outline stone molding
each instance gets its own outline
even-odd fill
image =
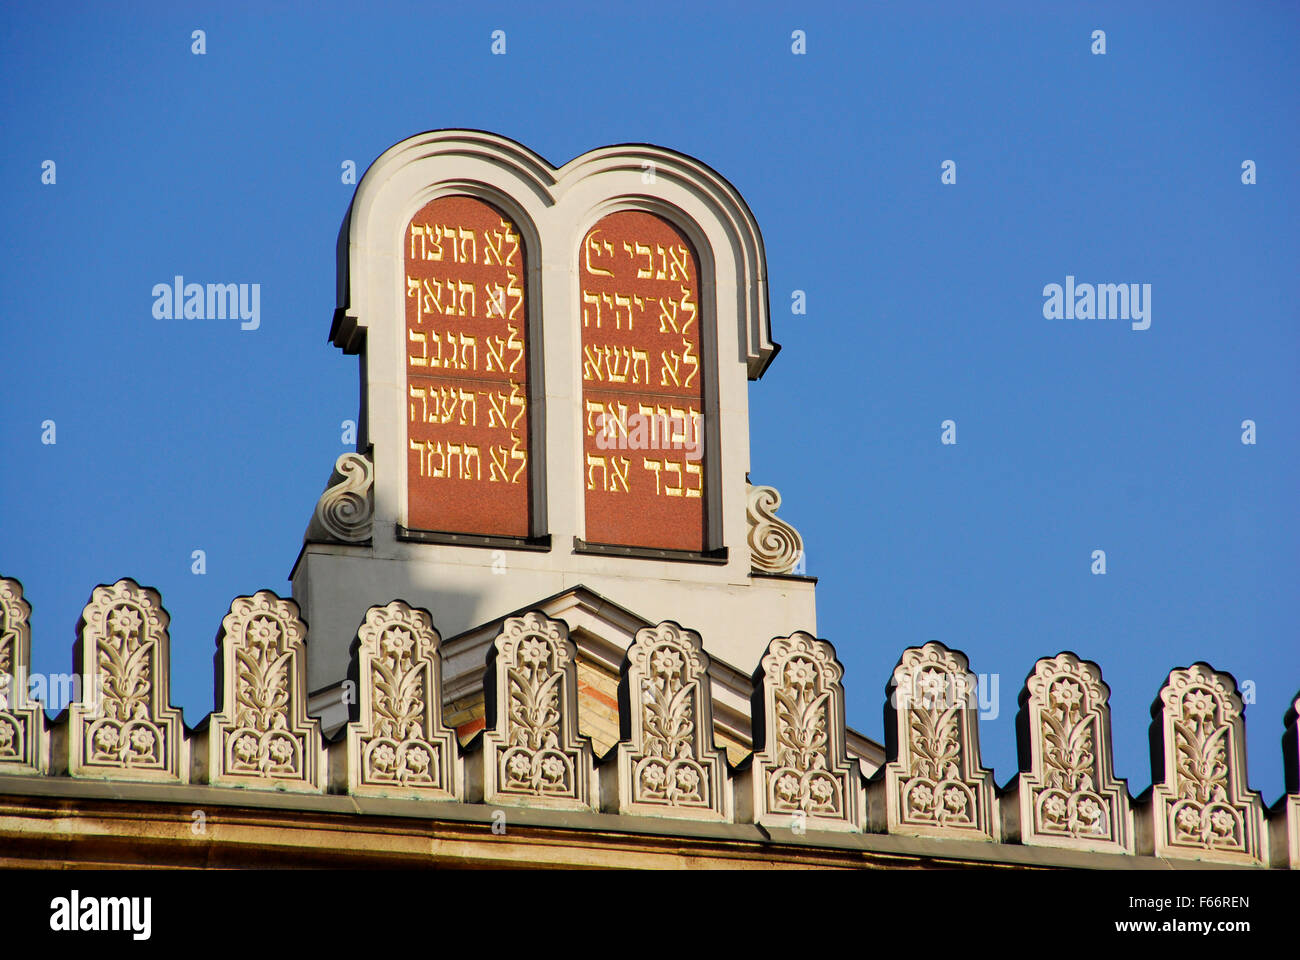
[[[211,784],[262,789],[321,792],[327,769],[318,721],[308,716],[305,659],[307,629],[295,603],[266,590],[235,599],[223,620],[217,639],[221,683],[216,700],[219,709],[210,716],[207,727],[206,773]]]
[[[507,618],[493,645],[486,691],[488,727],[482,735],[480,755],[471,766],[477,773],[473,794],[481,794],[483,802],[591,810],[600,809],[599,789],[590,742],[578,733],[576,648],[568,636],[568,626],[532,610],[522,616]]]
[[[373,494],[373,466],[366,456],[356,453],[344,453],[338,457],[325,491],[321,494],[303,540],[315,542],[363,543],[371,539],[374,509]]]
[[[733,794],[724,754],[715,746],[708,658],[699,635],[669,620],[654,626],[638,630],[623,668],[619,689],[621,734],[616,763],[605,763],[607,781],[616,791],[617,803],[606,802],[612,812],[712,820],[731,820]]]
[[[1018,813],[1014,823],[1021,843],[1118,853],[1135,854],[1135,827],[1126,784],[1114,777],[1108,686],[1103,682],[1099,665],[1067,652],[1037,661],[1020,696],[1021,712],[1017,732],[1023,767],[1014,784],[1014,796],[1003,802]]]
[[[1269,864],[1263,805],[1257,793],[1248,788],[1246,776],[1244,706],[1232,675],[1215,671],[1208,663],[1198,663],[1171,671],[1152,707],[1153,736],[1151,822],[1155,856]]]
[[[888,758],[883,778],[873,793],[873,824],[893,833],[1001,841],[1001,824],[992,772],[981,766],[978,735],[977,684],[965,655],[936,642],[904,650],[887,686],[886,722]]]
[[[801,631],[788,637],[772,639],[754,675],[754,751],[745,782],[737,786],[737,802],[744,801],[746,818],[763,825],[804,830],[862,830],[864,821],[864,795],[859,763],[848,758],[846,749],[843,671],[831,644]]]
[[[24,598],[22,585],[18,580],[0,577],[0,774],[42,774],[48,770],[48,741],[44,711],[40,703],[29,701],[28,678],[31,642],[30,625],[31,608]]]
[[[125,578],[109,586],[97,585],[82,613],[73,665],[81,681],[80,699],[70,705],[68,728],[68,770],[72,776],[185,782],[189,777],[189,746],[180,710],[171,706],[169,618],[157,591]]]
[[[442,720],[440,638],[427,611],[415,609],[398,600],[383,606],[371,607],[358,631],[353,651],[354,665],[352,679],[356,686],[360,718],[348,725],[346,738],[347,758],[346,790],[354,794],[444,800],[463,800],[463,766],[455,733]]]
[[[747,540],[750,549],[752,569],[756,572],[772,574],[789,574],[795,569],[803,555],[804,546],[801,536],[793,527],[775,515],[781,503],[780,493],[773,487],[749,485],[747,492],[747,518],[749,526]]]

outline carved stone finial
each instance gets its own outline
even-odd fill
[[[618,762],[607,766],[617,777],[617,813],[729,821],[732,809],[732,787],[726,771],[725,755],[715,747],[708,659],[699,634],[668,621],[638,630],[629,650],[621,682],[620,702],[627,706],[622,721],[625,742],[618,744]]]
[[[308,541],[334,541],[346,543],[360,543],[370,539],[373,519],[373,467],[368,457],[355,453],[345,453],[338,457],[326,489],[319,499],[305,537]]]
[[[69,771],[72,776],[187,782],[189,775],[189,753],[180,710],[170,705],[169,617],[156,590],[142,587],[132,579],[123,579],[110,586],[96,586],[78,624],[77,663],[82,687],[81,698],[70,706],[69,733]]]
[[[47,745],[44,710],[40,704],[28,701],[28,670],[30,662],[30,606],[23,597],[21,582],[14,579],[0,577],[0,774],[41,774],[48,769]]]
[[[578,733],[576,650],[565,624],[533,611],[506,620],[493,646],[495,661],[488,675],[487,718],[492,727],[483,734],[481,758],[475,767],[485,803],[508,803],[576,809],[598,809],[599,791],[590,742]]]
[[[354,653],[359,694],[360,719],[347,727],[348,787],[351,793],[442,800],[463,799],[462,767],[455,732],[442,724],[440,639],[428,613],[395,600],[386,606],[371,606],[358,632]]]
[[[1243,704],[1231,675],[1217,672],[1206,663],[1197,663],[1188,668],[1172,670],[1152,708],[1153,725],[1158,725],[1159,739],[1153,741],[1159,749],[1153,756],[1151,815],[1155,856],[1267,864],[1263,808],[1258,794],[1247,787]]]
[[[757,823],[791,829],[860,830],[863,824],[864,798],[859,763],[847,759],[842,669],[829,642],[798,631],[789,637],[772,639],[754,677],[756,711],[753,719],[756,743],[762,744],[752,757],[746,801],[750,817]]]
[[[217,711],[209,718],[207,759],[209,780],[214,785],[320,792],[325,766],[318,721],[307,716],[305,645],[306,626],[299,618],[297,605],[268,591],[259,591],[252,597],[236,597],[223,621],[217,640],[221,672]]]
[[[1065,651],[1054,658],[1039,659],[1028,679],[1021,701],[1025,725],[1019,729],[1021,754],[1029,759],[1029,766],[1016,780],[1020,841],[1026,844],[1132,854],[1135,850],[1134,824],[1127,788],[1113,776],[1109,692],[1097,665]]]
[[[1001,824],[997,812],[992,772],[981,766],[978,736],[977,684],[965,655],[936,642],[905,649],[887,687],[886,728],[892,727],[883,783],[884,826],[891,833],[1001,841]]]
[[[790,573],[799,561],[804,549],[802,538],[792,526],[776,517],[775,512],[781,502],[781,496],[774,487],[750,485],[748,489],[747,502],[747,515],[749,526],[747,538],[751,553],[751,566],[755,572],[779,574]]]

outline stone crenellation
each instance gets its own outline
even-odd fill
[[[1000,790],[980,761],[975,681],[965,654],[934,642],[905,650],[886,687],[887,742],[883,762],[870,777],[847,750],[842,666],[829,642],[801,632],[771,640],[752,679],[753,751],[734,765],[714,738],[711,664],[700,635],[669,620],[637,631],[619,676],[619,740],[601,757],[579,727],[581,645],[571,640],[569,624],[535,609],[500,620],[484,661],[485,730],[463,743],[442,716],[442,644],[432,614],[397,600],[369,608],[353,642],[348,722],[329,732],[307,710],[308,629],[293,602],[266,591],[234,599],[218,634],[218,709],[191,731],[169,701],[170,621],[158,593],[129,579],[96,587],[82,615],[76,648],[77,669],[91,681],[52,724],[27,695],[31,611],[17,579],[0,580],[0,776],[170,783],[170,790],[254,789],[296,793],[387,797],[437,804],[482,804],[659,818],[669,832],[684,819],[746,824],[826,837],[855,832],[1077,851],[1300,870],[1300,698],[1287,713],[1284,741],[1287,792],[1270,810],[1246,784],[1244,706],[1233,677],[1202,662],[1172,670],[1152,706],[1152,787],[1135,799],[1113,772],[1108,689],[1097,665],[1067,652],[1036,662],[1021,692],[1017,734],[1021,770]]]

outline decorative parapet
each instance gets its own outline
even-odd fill
[[[886,725],[888,758],[883,779],[873,792],[872,824],[891,833],[1001,841],[1001,831],[992,772],[981,766],[978,736],[977,686],[965,655],[936,642],[905,649],[887,687]]]
[[[428,613],[396,600],[383,607],[370,607],[354,643],[354,678],[358,684],[360,719],[349,724],[347,731],[347,788],[350,793],[441,800],[463,799],[463,767],[454,730],[445,726],[442,719],[440,638]]]
[[[305,645],[306,626],[299,618],[297,605],[266,590],[252,596],[235,598],[217,637],[220,686],[216,697],[219,708],[208,720],[206,761],[209,782],[215,785],[314,792],[322,791],[325,766],[318,721],[307,716]]]
[[[755,748],[747,778],[748,783],[737,788],[737,799],[747,807],[743,812],[756,823],[785,828],[856,831],[863,828],[865,802],[859,764],[846,756],[843,670],[830,643],[799,631],[790,637],[773,639],[754,676],[755,696],[753,722]]]
[[[1285,730],[1282,741],[1283,747],[1284,778],[1286,793],[1271,812],[1272,851],[1272,863],[1276,866],[1289,865],[1292,870],[1300,870],[1300,692],[1294,699],[1284,718]]]
[[[1108,686],[1103,682],[1099,666],[1066,652],[1037,661],[1021,695],[1021,713],[1018,734],[1022,768],[1015,785],[1015,796],[1003,802],[1016,811],[1019,839],[1024,844],[1135,854],[1134,820],[1125,783],[1114,778]]]
[[[96,586],[81,616],[74,659],[82,688],[79,699],[71,704],[68,725],[68,768],[71,776],[137,780],[187,781],[189,777],[189,747],[180,710],[170,705],[169,617],[158,593],[127,578],[108,586]]]
[[[326,488],[319,499],[304,538],[308,541],[321,542],[363,543],[371,538],[374,507],[373,492],[373,465],[366,456],[355,453],[343,453],[337,460]]]
[[[747,495],[748,543],[750,548],[752,569],[757,573],[788,574],[794,570],[803,553],[804,546],[801,536],[792,526],[777,517],[775,512],[781,502],[781,496],[774,487],[749,485]]]
[[[47,742],[43,705],[28,701],[28,667],[30,663],[30,624],[31,608],[24,598],[21,583],[14,579],[0,577],[0,774],[42,774],[48,769]]]
[[[1267,864],[1264,812],[1260,797],[1247,786],[1243,705],[1232,675],[1217,672],[1206,663],[1197,663],[1188,668],[1172,670],[1152,707],[1153,780],[1151,812],[1155,856]]]
[[[607,798],[617,797],[617,806],[612,812],[710,820],[731,820],[733,804],[732,785],[726,771],[725,755],[715,747],[708,659],[699,634],[668,621],[638,630],[629,650],[620,683],[620,722],[622,728],[616,763],[604,767],[617,781]]]
[[[599,791],[590,742],[578,733],[576,651],[564,623],[534,611],[507,619],[493,645],[485,692],[487,718],[492,727],[483,733],[481,757],[471,767],[476,777],[473,793],[480,793],[485,803],[507,803],[576,809],[598,809]]]

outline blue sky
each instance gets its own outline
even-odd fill
[[[543,19],[533,5],[321,4],[61,6],[0,10],[0,226],[4,227],[0,573],[21,578],[34,608],[34,671],[68,671],[77,617],[94,585],[128,575],[160,589],[172,617],[173,695],[193,724],[211,707],[212,640],[232,597],[266,587],[283,594],[309,513],[338,452],[340,421],[356,415],[356,364],[326,342],[334,300],[334,241],[353,188],[339,182],[343,160],[363,168],[389,145],[424,129],[473,126],[511,136],[557,164],[606,143],[654,142],[704,159],[746,196],[765,235],[778,359],[751,391],[752,477],[783,492],[782,514],[802,531],[819,588],[819,629],[845,660],[849,723],[881,739],[884,684],[903,647],[938,639],[969,654],[975,672],[999,675],[999,716],[982,720],[983,756],[1001,784],[1014,773],[1016,694],[1035,660],[1067,648],[1100,663],[1112,691],[1117,771],[1137,794],[1148,784],[1147,711],[1169,669],[1203,659],[1255,686],[1247,717],[1251,783],[1271,802],[1282,791],[1281,715],[1300,684],[1297,487],[1300,471],[1297,303],[1298,7],[1285,3],[1027,4],[789,5],[587,5]],[[150,289],[174,276],[261,283],[261,329],[246,334],[233,322],[155,320]],[[1152,327],[1136,332],[1123,320],[1044,320],[1042,288],[1066,279],[1152,284]],[[808,314],[790,315],[791,290],[807,291]],[[489,54],[492,30],[507,31],[507,55]],[[957,445],[940,444],[940,422],[957,422]],[[207,551],[207,575],[190,574],[193,549]],[[191,55],[191,30],[206,30],[207,54]],[[1242,445],[1240,422],[1256,420],[1258,443]],[[807,54],[790,53],[792,30],[807,31]],[[1106,30],[1106,55],[1090,54],[1092,30]],[[1106,550],[1106,576],[1089,572],[1094,549]],[[956,162],[957,184],[940,184],[942,161]],[[1242,161],[1256,162],[1258,183],[1241,184]],[[56,421],[57,444],[40,443],[44,420]],[[44,160],[57,162],[55,185],[40,183]]]

